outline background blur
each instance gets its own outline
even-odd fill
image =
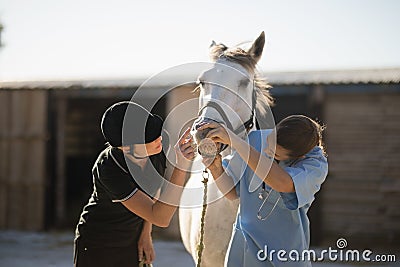
[[[400,2],[395,0],[265,1],[143,1],[3,0],[0,4],[0,162],[0,230],[29,230],[36,231],[62,229],[73,231],[81,210],[91,191],[91,167],[104,144],[99,127],[101,115],[110,104],[122,100],[128,100],[147,78],[168,68],[181,64],[208,60],[208,48],[212,40],[231,46],[254,40],[264,30],[267,40],[259,68],[273,86],[272,93],[277,102],[273,110],[276,122],[290,114],[306,114],[327,125],[325,140],[330,166],[329,175],[310,210],[312,245],[321,246],[334,243],[340,237],[346,238],[350,245],[357,247],[400,248],[400,99]],[[165,117],[171,109],[185,100],[197,97],[192,91],[197,73],[188,70],[157,80],[142,96],[143,104],[157,102],[153,111]],[[155,232],[159,238],[180,240],[176,217],[169,229]],[[177,82],[184,75],[192,82],[177,86]],[[158,94],[172,88],[161,99]],[[197,107],[193,107],[193,114],[197,114]]]

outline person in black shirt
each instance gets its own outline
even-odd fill
[[[192,140],[188,128],[175,145],[176,163],[169,182],[164,186],[160,198],[163,202],[153,198],[157,193],[163,184],[166,160],[162,150],[161,134],[163,121],[159,116],[152,114],[136,103],[126,101],[114,104],[105,111],[101,124],[102,133],[109,145],[99,155],[92,169],[93,183],[93,192],[87,204],[83,209],[76,230],[74,245],[74,266],[78,267],[103,266],[133,267],[138,266],[140,261],[151,263],[155,256],[151,236],[151,224],[167,228],[176,209],[176,205],[167,203],[179,203],[183,185],[187,177],[195,152],[191,144]]]

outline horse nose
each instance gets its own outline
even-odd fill
[[[198,128],[208,122],[210,122],[213,120],[206,118],[200,118],[194,122],[191,131],[192,133],[198,141],[202,140],[207,137],[208,132],[212,129],[208,128],[202,130],[198,130]]]

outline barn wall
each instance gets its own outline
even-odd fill
[[[321,227],[325,239],[345,237],[352,243],[358,242],[370,245],[380,242],[384,244],[400,244],[400,154],[400,94],[398,89],[386,94],[376,91],[367,93],[360,91],[353,93],[346,92],[346,85],[341,85],[342,90],[325,94],[323,120],[328,126],[325,137],[330,167],[328,178],[317,198],[321,201]],[[0,229],[42,230],[44,226],[46,181],[46,146],[50,134],[47,129],[49,113],[48,106],[48,90],[0,90]],[[67,104],[65,155],[77,156],[78,151],[74,148],[84,146],[73,138],[82,134],[91,135],[88,125],[95,125],[98,131],[98,122],[86,120],[82,114],[83,108],[75,107],[79,101],[75,101],[74,105]],[[195,97],[189,88],[182,87],[175,90],[168,98],[166,115],[186,100]],[[179,237],[178,223],[175,217],[170,229],[163,232],[172,237]],[[172,127],[182,127],[179,117],[174,117],[169,122]],[[197,105],[193,105],[189,117],[197,113]],[[85,148],[78,154],[89,155]],[[90,144],[93,140],[87,140],[85,144]],[[55,189],[55,194],[60,193]]]
[[[329,93],[326,98],[324,117],[327,124],[326,137],[326,142],[329,164],[329,176],[323,187],[323,231],[328,238],[348,237],[355,242],[372,245],[379,243],[389,244],[400,243],[400,177],[400,93],[380,93]]]
[[[176,88],[169,93],[168,98],[168,103],[166,109],[166,114],[169,116],[166,121],[168,129],[177,129],[181,131],[185,131],[186,127],[190,126],[193,121],[197,116],[198,110],[198,93],[193,92],[194,87],[189,85],[187,86],[183,86]],[[171,142],[175,143],[178,139],[178,136],[171,136]]]
[[[43,229],[45,200],[46,179],[46,167],[45,163],[46,151],[47,129],[47,92],[40,90],[1,90],[0,95],[0,210],[0,229],[8,229],[39,230]]]

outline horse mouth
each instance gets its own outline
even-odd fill
[[[214,142],[212,139],[208,138],[207,139],[207,135],[211,129],[207,128],[203,130],[196,130],[206,122],[216,121],[209,119],[202,119],[201,121],[197,122],[194,123],[191,130],[191,133],[194,138],[197,148],[199,154],[204,157],[214,157],[221,152],[222,144],[218,142]]]
[[[221,152],[221,143],[215,142],[208,138],[204,138],[206,139],[201,140],[198,146],[198,152],[202,157],[209,158],[214,158],[215,156]]]

